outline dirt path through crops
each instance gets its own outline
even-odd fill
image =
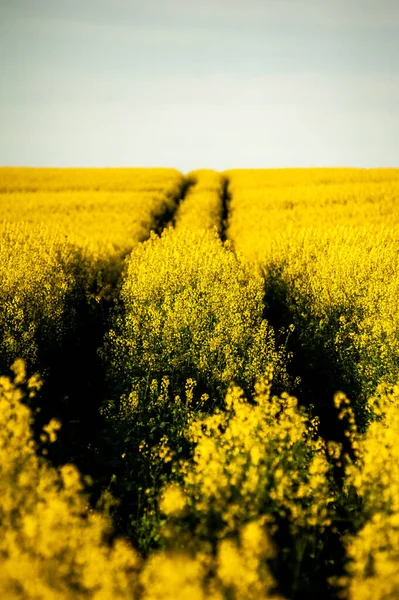
[[[229,211],[231,198],[231,194],[229,188],[229,180],[225,175],[223,185],[221,198],[222,208],[222,220],[220,230],[220,237],[223,242],[227,240],[227,236],[229,217]]]

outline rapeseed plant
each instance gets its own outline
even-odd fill
[[[15,374],[14,381],[4,377],[0,378],[0,535],[0,590],[3,598],[27,599],[84,598],[99,600],[110,598],[148,600],[155,598],[166,600],[173,598],[203,598],[249,600],[259,597],[279,599],[272,592],[276,584],[266,562],[275,555],[275,550],[262,518],[245,523],[239,530],[235,539],[224,539],[219,542],[214,557],[203,551],[192,552],[189,547],[178,550],[170,549],[154,553],[144,562],[127,542],[111,535],[111,523],[104,507],[101,512],[91,508],[84,490],[86,483],[76,468],[68,464],[56,469],[49,464],[34,442],[31,429],[32,421],[31,411],[24,402],[24,395],[33,396],[41,384],[35,376],[27,380],[24,363],[20,360],[15,362],[12,368]],[[43,430],[42,439],[45,447],[55,441],[61,424],[53,419]]]
[[[344,169],[309,170],[229,171],[231,199],[228,234],[236,250],[263,271],[267,282],[266,291],[270,311],[287,326],[294,322],[295,328],[293,352],[299,365],[303,393],[308,395],[308,402],[330,404],[334,392],[342,388],[356,405],[356,417],[360,426],[365,428],[369,416],[366,403],[382,380],[394,384],[399,360],[399,329],[397,319],[398,277],[398,245],[396,199],[399,188],[399,171],[394,169],[370,170]]]
[[[234,600],[255,600],[260,597],[269,600],[284,600],[274,592],[276,583],[267,565],[267,560],[275,556],[275,548],[260,519],[246,524],[241,529],[236,539],[229,538],[219,541],[215,555],[200,551],[174,550],[156,552],[147,560],[141,575],[141,580],[146,589],[142,600],[169,599],[187,600],[193,598],[197,600],[222,600],[226,598]]]
[[[256,380],[270,363],[275,366],[275,381],[285,381],[283,352],[275,348],[273,331],[262,317],[263,281],[238,260],[231,251],[220,242],[211,231],[166,230],[161,237],[155,236],[132,251],[127,264],[126,274],[121,293],[123,308],[115,316],[113,328],[108,335],[104,353],[111,356],[110,371],[122,394],[137,390],[146,395],[150,380],[168,376],[174,394],[183,394],[187,377],[194,379],[200,391],[212,394],[212,400],[221,399],[230,384],[234,382],[248,390],[252,389]]]
[[[192,456],[187,460],[176,461],[174,465],[175,480],[167,485],[159,496],[159,509],[165,520],[161,528],[161,535],[168,552],[181,553],[182,549],[191,554],[208,557],[208,573],[217,573],[216,579],[224,597],[242,598],[271,597],[276,589],[276,582],[270,570],[282,561],[282,554],[291,553],[286,567],[294,581],[297,577],[304,554],[312,554],[322,541],[325,529],[330,526],[336,496],[324,443],[317,435],[317,420],[312,420],[298,404],[296,399],[286,394],[279,397],[271,395],[272,372],[269,377],[257,385],[256,396],[249,402],[238,388],[231,388],[225,398],[225,405],[212,414],[201,418],[194,414],[186,434],[193,444]],[[289,537],[277,538],[282,523],[288,524]],[[279,539],[279,552],[277,553],[273,538]],[[296,592],[294,582],[290,592]]]
[[[21,356],[35,369],[43,367],[43,353],[49,354],[55,343],[60,343],[65,336],[74,318],[75,306],[70,302],[70,298],[78,285],[87,291],[90,285],[88,264],[90,261],[84,249],[75,247],[68,242],[48,231],[45,226],[33,228],[25,224],[10,224],[4,223],[0,228],[2,243],[0,247],[0,298],[2,309],[0,316],[0,346],[2,368],[3,372],[14,359]]]
[[[398,443],[399,429],[399,386],[380,386],[375,397],[370,400],[370,406],[375,418],[364,435],[359,434],[354,438],[356,452],[354,460],[348,462],[346,466],[346,488],[348,494],[353,489],[362,501],[357,533],[346,537],[348,563],[346,575],[338,580],[343,589],[343,597],[353,600],[381,600],[397,598],[399,593],[399,447]]]
[[[108,517],[91,509],[83,490],[83,480],[74,465],[65,465],[56,471],[38,452],[31,432],[32,418],[30,409],[22,402],[25,394],[32,396],[38,388],[38,380],[34,378],[26,379],[24,363],[18,360],[13,367],[15,374],[14,382],[4,377],[0,378],[0,592],[3,599],[54,599],[90,598],[100,600],[108,598],[131,599],[135,597],[139,559],[133,549],[122,539],[109,543],[111,525]],[[43,436],[49,443],[55,441],[60,423],[52,419],[43,432]]]
[[[256,394],[252,402],[248,402],[238,388],[231,388],[225,397],[225,406],[212,414],[192,421],[188,435],[194,445],[193,459],[178,465],[184,481],[180,488],[173,484],[165,489],[161,499],[161,508],[167,515],[190,520],[189,530],[206,543],[213,539],[220,539],[235,533],[244,523],[267,515],[272,522],[281,518],[288,519],[293,535],[304,527],[321,531],[330,524],[331,516],[330,506],[334,500],[334,494],[330,488],[329,475],[330,468],[327,461],[324,443],[316,434],[318,420],[312,420],[298,404],[296,399],[286,394],[277,397],[270,394],[272,375],[270,371],[269,379],[257,385]]]
[[[165,466],[156,453],[165,435],[177,456],[188,455],[191,451],[185,433],[192,412],[212,411],[215,406],[223,404],[224,393],[233,380],[250,391],[269,364],[274,364],[277,374],[272,382],[277,386],[284,381],[285,375],[283,352],[275,348],[273,333],[262,316],[263,284],[261,278],[254,275],[221,243],[212,231],[166,230],[161,237],[154,236],[132,252],[128,260],[121,296],[123,304],[115,314],[112,329],[106,337],[102,356],[111,360],[108,368],[114,395],[104,406],[104,412],[114,431],[119,454],[126,457],[119,467],[119,474],[111,489],[126,497],[126,489],[131,489],[133,480],[136,491],[129,495],[129,526],[142,547],[146,549],[157,541],[159,516],[156,508],[159,489],[168,478],[173,480],[173,465]],[[136,519],[144,511],[146,518]],[[143,440],[141,453],[136,452]]]

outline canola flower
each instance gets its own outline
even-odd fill
[[[112,598],[125,599],[134,597],[136,580],[134,574],[139,564],[138,556],[122,538],[109,545],[108,540],[111,529],[110,519],[91,509],[83,491],[83,483],[79,473],[74,465],[64,465],[58,471],[50,466],[43,457],[38,456],[31,430],[32,418],[30,409],[22,403],[24,393],[32,395],[39,386],[36,378],[26,379],[23,361],[17,361],[13,367],[15,374],[14,382],[4,376],[0,380],[0,576],[0,596],[5,599],[41,600],[54,599],[91,598],[100,600]],[[60,423],[52,419],[42,434],[51,442],[55,440]]]
[[[202,552],[168,550],[152,554],[146,561],[142,560],[125,540],[118,538],[110,542],[111,524],[107,515],[91,508],[84,492],[84,482],[75,466],[67,464],[55,470],[38,452],[31,430],[32,418],[30,409],[22,402],[25,394],[34,395],[41,384],[36,377],[26,378],[24,361],[16,361],[12,367],[15,374],[14,381],[4,377],[0,378],[0,516],[0,591],[3,599],[24,599],[87,598],[98,600],[111,598],[136,600],[210,598],[221,600],[226,597],[247,600],[263,597],[278,600],[277,596],[269,592],[275,587],[275,582],[267,567],[266,560],[274,556],[275,550],[261,519],[245,524],[240,530],[237,539],[220,541],[215,559]],[[42,440],[53,443],[62,424],[53,419],[43,430]]]
[[[77,248],[59,236],[53,235],[45,226],[33,228],[26,224],[4,224],[0,226],[1,243],[0,248],[0,300],[2,309],[0,313],[0,340],[1,362],[3,372],[14,359],[21,356],[37,369],[39,357],[64,338],[75,316],[76,307],[69,301],[79,286],[84,294],[88,294],[91,278],[96,279],[96,269],[86,248]]]
[[[356,451],[355,460],[348,462],[346,469],[346,491],[355,490],[362,501],[362,523],[356,535],[347,536],[346,541],[348,562],[347,567],[347,575],[339,579],[342,590],[342,596],[351,600],[390,600],[398,597],[399,591],[399,447],[398,443],[399,429],[399,386],[380,386],[377,395],[369,401],[376,419],[369,426],[367,432],[362,435],[354,433],[353,439]]]
[[[128,393],[137,385],[143,390],[152,379],[168,375],[174,393],[182,393],[187,378],[193,378],[206,393],[215,392],[215,398],[223,395],[230,383],[234,382],[250,390],[257,378],[269,364],[275,365],[276,381],[285,379],[282,350],[276,349],[272,330],[262,317],[263,303],[263,279],[253,273],[236,258],[234,254],[219,241],[212,232],[168,229],[160,237],[154,236],[133,250],[127,262],[127,268],[121,292],[122,308],[115,316],[113,328],[107,337],[104,353],[112,356],[111,373],[123,387],[121,392]]]
[[[188,434],[195,446],[192,460],[179,464],[179,472],[184,476],[181,486],[173,484],[166,487],[161,497],[160,509],[172,519],[165,530],[165,537],[172,542],[177,538],[179,544],[186,523],[188,536],[194,535],[194,546],[201,540],[206,547],[211,540],[227,539],[238,532],[246,523],[262,519],[270,525],[280,518],[288,519],[293,535],[305,530],[322,532],[331,522],[331,505],[335,499],[324,442],[317,434],[317,420],[309,417],[294,398],[285,393],[279,397],[271,395],[272,372],[268,378],[258,384],[253,402],[248,402],[238,388],[231,388],[225,398],[225,406],[206,418],[193,418]],[[176,537],[174,527],[182,528],[181,537]]]
[[[102,301],[112,302],[116,284],[123,266],[123,256],[142,240],[148,237],[152,229],[156,229],[160,220],[174,212],[183,183],[183,176],[174,169],[58,169],[0,168],[0,299],[2,310],[0,316],[0,347],[2,358],[0,362],[3,372],[15,358],[22,356],[34,369],[46,370],[45,359],[61,346],[67,332],[73,330],[83,303],[94,313]]]
[[[161,587],[152,586],[149,598],[163,597],[228,598],[241,599],[280,598],[271,566],[283,548],[277,549],[273,540],[282,519],[288,522],[296,551],[291,554],[290,569],[300,568],[305,547],[313,548],[329,526],[336,498],[324,443],[317,435],[317,420],[311,419],[298,405],[296,399],[285,394],[280,397],[271,396],[272,372],[258,387],[253,402],[248,402],[238,388],[231,388],[225,398],[225,405],[210,415],[202,417],[192,411],[187,428],[187,436],[195,446],[191,459],[174,461],[175,481],[168,483],[159,496],[159,508],[164,517],[161,533],[164,549],[151,554],[142,574],[144,581],[158,581]],[[158,454],[167,464],[175,458],[175,450],[166,453],[164,447],[159,447]]]
[[[286,376],[283,350],[276,348],[272,330],[262,316],[263,280],[251,273],[211,231],[191,231],[185,228],[165,231],[161,237],[154,236],[133,250],[128,260],[121,292],[121,304],[114,313],[112,329],[106,336],[102,352],[105,360],[111,359],[107,366],[113,396],[103,405],[103,413],[112,425],[121,446],[118,453],[125,456],[118,478],[111,487],[118,495],[131,486],[135,489],[128,496],[128,528],[145,550],[158,539],[158,525],[157,496],[172,466],[164,468],[155,451],[164,436],[176,451],[189,452],[185,431],[191,412],[210,410],[216,405],[222,405],[225,393],[231,382],[235,381],[251,393],[257,379],[271,363],[275,368],[274,387],[283,387]]]
[[[306,354],[314,346],[322,347],[325,354],[333,357],[340,374],[339,386],[344,388],[355,404],[359,425],[364,426],[368,420],[367,399],[374,394],[380,382],[384,381],[392,384],[396,381],[399,352],[399,323],[397,318],[399,283],[398,272],[399,232],[394,228],[369,226],[362,229],[354,226],[325,231],[314,230],[298,232],[292,241],[276,242],[274,255],[270,263],[275,271],[284,263],[280,281],[287,291],[287,303],[291,311],[301,346]]]
[[[398,296],[398,213],[396,209],[396,199],[399,189],[399,171],[394,169],[368,170],[346,169],[305,169],[307,170],[235,171],[228,172],[231,198],[228,235],[237,251],[260,270],[266,278],[266,293],[272,298],[271,302],[278,305],[283,319],[289,318],[295,327],[297,341],[296,354],[300,353],[313,371],[326,370],[320,376],[327,381],[330,395],[342,388],[357,405],[356,414],[359,424],[364,427],[367,423],[367,398],[373,395],[381,381],[395,384],[398,359],[399,324],[397,320]]]
[[[274,591],[276,583],[267,565],[267,561],[275,555],[275,548],[263,525],[263,520],[259,519],[246,524],[241,529],[236,539],[225,539],[220,541],[213,556],[202,551],[169,550],[155,553],[148,559],[141,574],[140,580],[146,589],[142,600],[157,600],[161,598],[165,600],[222,600],[226,598],[234,600],[254,600],[261,598],[268,600],[284,600]]]

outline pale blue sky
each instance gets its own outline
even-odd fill
[[[185,171],[201,167],[220,169],[238,167],[317,166],[399,166],[399,0],[197,0],[41,0],[0,0],[0,165],[65,166],[173,166]]]

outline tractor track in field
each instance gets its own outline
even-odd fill
[[[71,325],[71,331],[48,359],[50,363],[40,398],[42,405],[36,427],[37,440],[39,439],[42,426],[54,416],[60,419],[63,425],[58,442],[52,445],[49,455],[50,460],[56,465],[72,462],[78,466],[81,472],[93,476],[95,480],[102,480],[103,455],[94,460],[90,448],[107,447],[106,440],[100,439],[105,426],[103,417],[99,414],[99,409],[107,395],[106,369],[99,352],[106,333],[110,329],[111,316],[121,289],[125,262],[131,251],[129,250],[115,256],[102,266],[102,285],[106,293],[101,295],[102,289],[97,290],[98,301],[94,302],[78,289],[72,291],[70,302],[76,305],[75,321]],[[173,224],[178,207],[194,184],[192,179],[183,176],[181,184],[175,195],[171,197],[171,202],[165,203],[165,211],[154,216],[148,233],[140,243],[149,239],[150,230],[160,235],[164,229]]]
[[[291,391],[306,408],[313,407],[320,419],[320,433],[323,438],[340,442],[347,446],[343,425],[339,419],[333,403],[334,393],[338,390],[345,390],[344,377],[341,366],[337,357],[324,347],[323,343],[315,341],[314,347],[308,353],[303,346],[299,331],[295,329],[293,333],[289,335],[289,345],[286,349],[294,355],[288,362],[287,369],[293,383]],[[287,333],[292,323],[297,320],[290,297],[290,293],[280,271],[272,265],[264,269],[265,286],[264,297],[264,311],[263,315],[275,332],[277,346],[285,346],[287,342]],[[227,241],[230,216],[230,209],[232,197],[229,178],[225,175],[221,195],[222,213],[219,231],[222,242]],[[234,253],[234,242],[230,248]]]
[[[220,238],[224,243],[227,239],[227,235],[229,220],[229,213],[231,198],[231,194],[229,188],[230,183],[228,177],[224,176],[222,191],[221,196],[222,211],[221,215],[220,234]]]
[[[174,226],[176,214],[177,214],[180,204],[184,201],[190,189],[195,185],[195,181],[191,177],[184,176],[179,190],[173,199],[173,207],[169,207],[161,214],[154,218],[154,225],[152,229],[157,235],[161,235],[164,230],[169,226]]]

